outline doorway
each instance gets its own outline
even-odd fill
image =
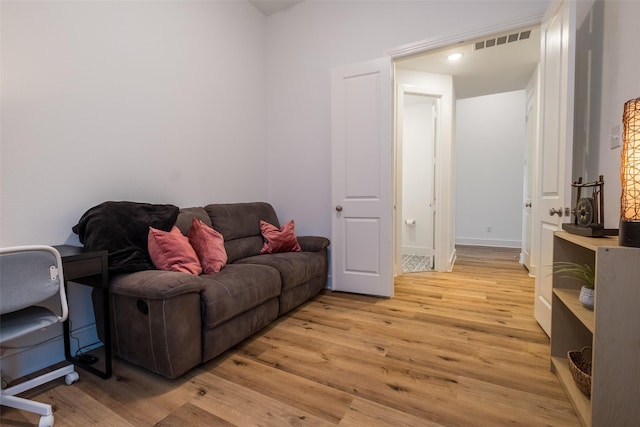
[[[456,257],[455,240],[455,173],[454,154],[456,142],[454,124],[456,101],[468,89],[459,79],[460,75],[454,72],[433,73],[413,68],[406,61],[418,56],[442,55],[443,50],[450,49],[455,40],[448,39],[447,44],[420,43],[388,52],[384,57],[332,69],[331,99],[332,149],[332,196],[336,205],[332,225],[332,241],[336,247],[332,252],[332,271],[333,289],[382,296],[393,296],[393,275],[401,273],[402,231],[401,179],[398,173],[397,110],[400,87],[424,90],[426,94],[439,98],[434,164],[434,270],[441,272],[452,270]],[[503,87],[513,84],[514,66],[508,69],[494,68],[506,63],[494,58],[487,67],[478,64],[469,66],[475,72],[483,70],[484,74],[464,75],[474,88],[480,87],[489,93],[499,93],[511,90]],[[519,68],[529,79],[538,63],[540,44],[534,43],[536,47],[532,63]],[[367,193],[342,192],[343,186],[346,182]],[[345,167],[345,161],[350,160],[362,163],[354,167]],[[531,25],[539,30],[540,21],[532,18]],[[469,39],[460,39],[456,47],[470,43]],[[356,252],[349,258],[346,251],[350,248]],[[352,173],[351,179],[345,179],[344,171]],[[518,54],[506,55],[506,59],[513,60]],[[345,262],[352,262],[353,268],[347,268]],[[354,244],[349,245],[345,239],[353,239]],[[511,39],[505,35],[494,39]],[[504,27],[507,33],[514,27]],[[346,225],[353,226],[349,234]],[[503,90],[494,90],[499,85]],[[379,252],[371,254],[373,248]],[[407,68],[399,67],[400,62]]]
[[[434,248],[435,200],[435,174],[434,163],[437,134],[437,115],[439,99],[428,94],[413,92],[409,89],[402,91],[402,104],[397,124],[399,135],[398,140],[402,154],[401,172],[402,180],[402,273],[433,270],[435,254]]]
[[[523,237],[523,199],[522,184],[517,189],[518,194],[509,194],[507,198],[496,194],[495,201],[483,204],[481,192],[476,195],[481,199],[472,210],[477,214],[478,207],[488,209],[482,224],[473,222],[477,216],[467,214],[464,224],[454,215],[460,208],[460,195],[469,193],[476,198],[472,191],[460,192],[456,168],[461,169],[456,163],[456,126],[458,101],[517,91],[521,91],[521,99],[535,74],[539,60],[539,24],[515,30],[508,30],[496,35],[489,35],[448,46],[418,51],[406,56],[406,50],[395,58],[397,88],[396,107],[396,119],[397,133],[402,124],[400,93],[410,91],[409,86],[418,87],[430,84],[429,76],[446,77],[451,78],[451,104],[441,112],[450,121],[451,126],[440,147],[436,145],[433,163],[429,168],[434,177],[434,246],[431,252],[435,254],[435,271],[451,271],[456,258],[455,242],[483,246],[510,247],[521,247]],[[419,224],[413,214],[404,212],[407,207],[405,200],[411,181],[403,177],[401,185],[396,185],[396,191],[401,194],[396,198],[396,263],[402,265],[398,253],[404,254],[411,253],[411,248],[407,248],[407,234],[419,231],[408,228]],[[506,155],[504,150],[486,145],[481,157],[493,150],[502,163],[491,166],[499,171],[503,165],[524,163],[524,153],[513,159],[503,159]],[[463,52],[463,59],[455,65],[445,59],[453,52]],[[403,77],[407,75],[425,77],[417,84],[415,77],[409,84]],[[521,116],[524,141],[526,111],[523,105]],[[517,181],[522,183],[524,166],[517,168]],[[498,182],[500,188],[514,178],[507,177]],[[492,160],[490,155],[477,161],[487,163]],[[505,224],[509,225],[506,236],[500,234]],[[398,163],[407,157],[397,153]],[[495,130],[499,133],[505,126],[498,124]],[[476,176],[475,182],[483,181],[483,176]],[[484,186],[485,190],[491,194],[491,186]],[[402,141],[396,134],[396,145]],[[402,267],[397,266],[395,271],[404,271]],[[405,166],[397,164],[396,168],[400,170]],[[439,151],[447,155],[438,156]]]

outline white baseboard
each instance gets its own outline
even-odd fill
[[[518,248],[522,248],[522,242],[519,240],[513,240],[491,239],[467,238],[462,238],[456,237],[455,242],[456,245],[482,246],[495,247]]]

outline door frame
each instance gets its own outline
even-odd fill
[[[441,215],[435,214],[441,219],[441,223],[436,222],[437,231],[435,236],[436,256],[436,271],[450,271],[453,267],[456,258],[455,245],[455,226],[453,217],[454,210],[455,191],[452,178],[447,178],[454,175],[454,160],[452,144],[448,144],[450,149],[437,154],[439,165],[439,171],[437,180],[440,184],[436,191],[437,202]],[[529,26],[541,26],[545,13],[511,21],[503,24],[486,27],[476,30],[435,39],[415,42],[387,50],[385,54],[395,61],[411,56],[421,54],[427,54],[433,51],[476,39]],[[401,257],[401,237],[398,233],[402,216],[397,213],[397,194],[394,200],[396,204],[394,223],[394,263],[394,273],[402,270],[401,264],[396,264]],[[453,104],[450,112],[441,112],[441,115],[450,114],[450,119],[452,123],[455,116],[455,100],[451,100]],[[537,165],[532,178],[535,183],[538,179],[539,165]],[[451,142],[455,142],[455,136],[452,128],[451,133]],[[538,244],[538,240],[532,239],[532,245]],[[394,139],[398,133],[394,128]],[[537,246],[530,249],[537,252]],[[394,172],[395,178],[397,180],[397,172]],[[394,185],[397,193],[397,182]],[[394,127],[398,126],[395,119]],[[445,251],[440,255],[439,250]],[[396,104],[393,111],[397,111]],[[442,264],[438,265],[438,258]],[[397,96],[394,98],[397,104]],[[393,144],[397,146],[397,140]]]
[[[551,270],[553,261],[553,248],[554,232],[562,230],[562,223],[570,221],[571,192],[568,186],[571,182],[574,117],[575,65],[575,40],[577,5],[574,1],[565,0],[551,3],[541,26],[540,98],[538,170],[537,193],[534,197],[536,217],[534,224],[535,233],[538,237],[537,258],[538,267],[535,282],[534,317],[547,335],[551,336],[551,306],[553,295]]]

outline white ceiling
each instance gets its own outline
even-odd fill
[[[539,60],[540,48],[540,34],[539,27],[532,27],[513,31],[455,45],[424,54],[396,61],[397,67],[420,71],[445,74],[453,76],[457,100],[465,98],[525,89],[528,82]],[[531,29],[530,38],[515,41],[475,50],[473,45],[477,42],[518,33]],[[464,54],[462,58],[454,62],[448,60],[447,55],[457,52]]]
[[[539,60],[540,48],[540,34],[539,27],[520,29],[458,44],[454,46],[440,49],[424,54],[396,61],[397,67],[420,71],[452,75],[457,99],[467,98],[511,91],[525,89],[528,82]],[[257,9],[266,16],[286,9],[305,0],[249,0]],[[481,49],[473,49],[476,42],[520,33],[531,29],[529,38],[499,44]],[[447,56],[454,52],[460,52],[464,54],[460,60],[453,62],[447,60]]]

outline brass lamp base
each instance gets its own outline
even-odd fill
[[[620,221],[619,238],[619,244],[622,246],[632,247],[636,247],[640,248],[640,222],[632,222]]]

